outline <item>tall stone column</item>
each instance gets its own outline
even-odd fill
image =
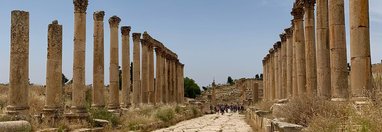
[[[285,28],[286,35],[285,33],[286,43],[285,41],[286,45],[286,85],[287,93],[286,97],[289,98],[291,98],[293,94],[293,90],[292,83],[293,85],[292,79],[293,71],[292,73],[293,61],[293,37],[292,39],[293,30],[291,28],[287,28],[286,30]]]
[[[275,90],[275,67],[274,63],[275,53],[274,49],[271,49],[269,52],[271,56],[270,57],[270,100],[272,100],[276,99]]]
[[[171,103],[176,103],[176,94],[175,96],[176,90],[176,84],[175,77],[176,73],[175,69],[176,69],[175,65],[175,61],[173,58],[170,64],[171,66],[170,72],[171,76],[170,74],[171,80]]]
[[[329,99],[331,98],[331,88],[330,57],[329,35],[328,14],[328,0],[317,0],[317,14],[316,12],[317,20],[316,30],[317,40],[317,55],[317,94],[320,98]]]
[[[304,28],[303,17],[304,13],[303,10],[302,5],[295,3],[292,13],[291,13],[294,17],[294,40],[296,47],[296,62],[297,78],[298,95],[301,96],[305,94],[306,92],[306,72],[305,53]]]
[[[9,88],[8,95],[8,99],[7,114],[24,114],[26,115],[29,108],[28,102],[29,88],[29,29],[29,12],[23,11],[15,10],[11,12],[11,30],[10,65]]]
[[[296,52],[297,52],[296,47],[295,37],[294,37],[295,35],[294,30],[295,30],[293,25],[292,28],[293,26],[292,31],[293,31],[292,34],[291,38],[292,44],[292,51],[293,49],[292,58],[292,65],[293,63],[292,70],[292,81],[293,97],[297,97],[298,95],[297,77],[297,67]],[[294,26],[294,21],[293,24]]]
[[[85,61],[86,49],[85,51],[86,45],[86,13],[88,2],[88,0],[73,0],[75,13],[74,11],[74,40],[73,73],[72,96],[72,101],[71,112],[77,116],[87,116],[88,114],[86,110],[86,102],[85,97],[86,97],[85,74]]]
[[[109,20],[110,30],[110,77],[109,96],[109,100],[108,109],[111,110],[116,110],[120,108],[119,97],[119,39],[118,34],[119,28],[119,24],[121,20],[120,18],[116,16],[112,16]]]
[[[317,0],[304,0],[304,16],[305,36],[305,45],[306,75],[306,83],[307,95],[310,96],[316,96],[317,90],[317,76],[316,55],[315,34],[315,20],[314,11],[315,1]]]
[[[123,26],[121,27],[122,41],[122,96],[121,94],[122,98],[121,106],[124,108],[128,108],[131,104],[130,100],[131,82],[130,63],[130,35],[131,27],[129,26]]]
[[[48,27],[48,49],[47,62],[46,83],[46,96],[45,105],[43,111],[49,115],[49,114],[53,114],[57,112],[61,113],[63,110],[63,106],[62,85],[62,25],[59,25],[57,20],[54,20]]]
[[[371,88],[372,86],[371,62],[370,47],[369,11],[369,0],[350,0],[350,34],[351,66],[351,98],[354,100],[363,100],[367,99],[368,95],[373,92]]]
[[[329,22],[330,44],[330,53],[331,75],[331,84],[332,96],[332,100],[336,101],[340,101],[345,100],[348,96],[348,74],[347,65],[346,42],[345,23],[344,4],[344,0],[329,0]]]
[[[274,89],[273,91],[275,95],[275,98],[273,99],[279,99],[279,80],[278,82],[279,76],[279,69],[278,62],[279,64],[278,55],[279,49],[277,45],[277,43],[273,45],[274,49],[274,53],[273,60],[274,70],[273,74],[275,75],[273,75],[274,81]]]
[[[264,101],[266,98],[266,94],[264,93],[266,93],[267,85],[267,81],[266,76],[267,78],[267,74],[266,70],[267,72],[266,67],[266,57],[264,57],[263,61],[262,59],[263,69],[263,81],[262,79],[263,87],[263,97]]]
[[[141,101],[142,101],[141,96],[141,82],[140,67],[141,69],[140,60],[140,42],[141,34],[139,33],[134,33],[132,34],[133,38],[133,102],[135,106],[140,105]]]
[[[161,52],[162,52],[160,48],[158,47],[155,48],[156,58],[156,71],[155,88],[155,97],[156,103],[162,103],[162,83],[163,77],[162,79],[163,74],[162,71],[163,73],[162,66],[162,60],[163,62]]]
[[[105,106],[104,87],[104,24],[104,20],[105,12],[103,11],[98,11],[93,13],[94,25],[94,31],[93,38],[94,42],[93,57],[94,57],[93,62],[93,82],[92,107],[95,108],[102,108]]]
[[[278,50],[278,66],[277,64],[278,68],[278,74],[277,72],[278,76],[277,75],[278,79],[278,99],[282,99],[283,97],[283,91],[282,82],[283,84],[282,77],[283,79],[282,72],[282,67],[283,69],[282,64],[283,60],[282,59],[282,51],[281,42],[279,41],[275,44],[277,44]]]
[[[283,33],[282,35],[281,33],[281,37],[280,35],[282,41],[281,41],[282,57],[281,59],[282,65],[281,64],[282,70],[282,97],[283,99],[288,97],[287,91],[288,93],[287,84],[287,38],[285,33]]]
[[[254,82],[254,80],[252,80],[252,84],[253,88],[252,86],[253,97],[252,97],[253,99],[253,103],[255,103],[259,101],[259,96],[258,92],[259,94],[258,90],[259,92],[258,83]]]
[[[169,64],[168,55],[166,54],[164,54],[164,83],[163,87],[164,85],[163,89],[164,87],[163,92],[163,97],[164,97],[163,99],[164,103],[168,103],[169,101],[169,84],[168,86],[169,82],[168,84],[169,78],[168,80],[169,76],[168,77],[169,73]]]
[[[142,90],[141,92],[142,98],[142,103],[146,103],[145,104],[149,103],[149,52],[149,42],[148,44],[147,40],[142,39],[141,41],[142,49],[142,84],[141,82],[142,86],[141,85]]]
[[[184,96],[184,66],[186,65],[182,64],[180,66],[180,85],[179,83],[181,92],[180,96],[180,100],[181,98],[180,103],[184,103],[184,99],[185,101]]]
[[[155,104],[156,103],[155,101],[154,84],[154,51],[153,53],[154,49],[154,48],[152,44],[151,43],[148,47],[148,58],[149,68],[148,66],[149,72],[149,80],[148,84],[149,92],[149,103]]]

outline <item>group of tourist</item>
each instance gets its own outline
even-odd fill
[[[244,110],[244,106],[239,104],[234,105],[234,104],[229,105],[227,104],[219,104],[215,106],[211,105],[210,108],[213,113],[221,114],[223,115],[225,113],[233,113],[231,112],[235,113],[237,112],[242,113]]]

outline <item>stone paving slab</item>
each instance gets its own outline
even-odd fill
[[[154,131],[155,132],[252,132],[252,130],[250,126],[245,122],[245,116],[237,113],[227,113],[223,115],[219,114],[213,114],[207,115],[197,118],[181,122],[173,126],[166,128]]]

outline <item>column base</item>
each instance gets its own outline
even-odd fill
[[[52,127],[57,127],[60,120],[62,120],[63,116],[63,109],[60,107],[44,107],[42,113],[43,113],[42,122],[44,122],[47,126]]]
[[[108,106],[108,110],[109,112],[113,112],[114,113],[119,112],[120,106],[118,105],[113,104],[109,104]]]
[[[71,108],[70,113],[66,113],[65,116],[69,118],[80,118],[78,119],[86,118],[90,115],[89,114],[85,107],[71,106]]]
[[[105,105],[96,104],[92,104],[91,108],[92,107],[94,109],[100,109],[105,108]]]

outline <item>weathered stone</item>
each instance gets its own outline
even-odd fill
[[[131,27],[129,26],[123,26],[121,27],[122,41],[122,97],[121,106],[124,108],[126,108],[131,105],[130,98],[131,84],[130,61],[130,33]]]
[[[140,40],[141,34],[139,33],[133,33],[133,53],[133,101],[134,105],[139,105],[141,102],[141,86],[140,82],[141,78],[140,71]]]
[[[286,35],[286,61],[287,59],[286,66],[287,67],[286,70],[287,71],[286,75],[287,83],[286,81],[287,97],[289,98],[293,96],[293,82],[292,78],[293,72],[292,70],[293,66],[293,39],[292,37],[293,33],[293,29],[289,28],[287,29],[285,29]]]
[[[0,130],[6,132],[17,132],[22,131],[22,132],[26,131],[24,132],[32,131],[32,127],[30,123],[27,121],[7,121],[5,122],[0,122]]]
[[[149,52],[149,44],[147,40],[142,39],[141,41],[142,49],[142,87],[141,85],[142,91],[141,90],[142,99],[142,103],[149,103]]]
[[[110,77],[109,96],[108,110],[117,110],[120,108],[119,97],[119,37],[118,33],[119,28],[119,24],[121,20],[120,18],[116,16],[112,16],[109,20],[110,30]]]
[[[10,67],[9,84],[8,99],[7,114],[27,114],[26,112],[29,108],[28,102],[29,88],[29,29],[29,12],[14,10],[11,14],[11,36]]]
[[[330,49],[330,53],[331,75],[331,93],[332,99],[339,98],[348,98],[348,74],[347,65],[346,42],[345,23],[344,4],[344,0],[329,0],[329,17]]]
[[[298,4],[300,3],[295,3],[293,9],[292,13],[291,13],[294,17],[293,23],[294,25],[294,32],[293,38],[294,36],[294,42],[296,46],[296,66],[297,76],[296,76],[298,91],[298,96],[301,96],[305,94],[306,92],[306,70],[305,51],[304,31],[303,14],[304,16],[302,5]]]
[[[94,40],[93,63],[93,82],[92,107],[97,108],[101,108],[105,106],[104,87],[104,21],[103,23],[105,12],[103,11],[96,11],[98,12],[94,12],[93,16],[94,22],[94,32],[93,36],[94,36],[93,42]]]
[[[46,83],[46,97],[44,109],[43,108],[44,112],[52,114],[57,112],[61,113],[63,109],[62,83],[62,25],[58,25],[58,21],[54,20],[48,27],[48,49],[47,62]]]
[[[305,36],[305,50],[306,70],[306,91],[308,96],[315,96],[317,92],[317,77],[316,54],[315,33],[315,21],[314,10],[315,0],[304,0],[304,16]]]

